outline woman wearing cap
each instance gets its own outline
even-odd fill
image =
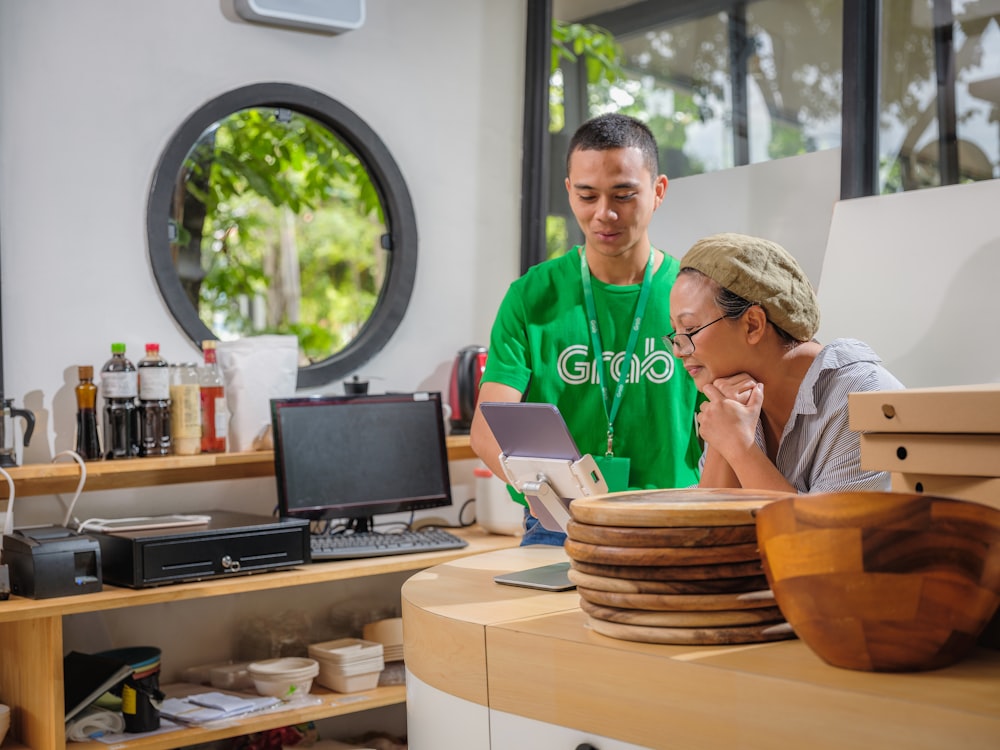
[[[849,429],[847,393],[903,388],[867,345],[854,339],[837,339],[824,346],[813,338],[819,326],[819,309],[812,285],[796,261],[784,248],[768,240],[737,234],[719,234],[699,240],[680,261],[681,269],[670,296],[671,323],[675,332],[665,339],[706,398],[697,417],[705,449],[700,486],[816,492],[856,489],[889,489],[889,473],[861,469],[859,435]]]

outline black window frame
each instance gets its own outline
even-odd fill
[[[382,203],[386,227],[383,245],[390,255],[385,281],[372,314],[357,335],[345,348],[325,359],[299,368],[296,388],[321,387],[358,370],[382,349],[398,328],[411,298],[416,276],[418,237],[414,208],[403,176],[387,147],[367,123],[343,104],[308,87],[279,82],[262,82],[227,91],[204,104],[186,118],[170,139],[157,164],[147,201],[147,240],[150,263],[161,295],[173,317],[192,341],[200,347],[203,340],[217,338],[201,319],[184,290],[171,256],[169,233],[171,199],[181,167],[191,147],[208,127],[237,111],[252,107],[276,107],[289,108],[313,118],[327,127],[351,149],[365,167]]]

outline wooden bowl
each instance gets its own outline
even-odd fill
[[[972,502],[911,493],[844,492],[791,497],[768,504],[757,512],[756,526],[764,571],[780,610],[802,640],[827,663],[849,669],[892,672],[937,669],[954,663],[968,654],[1000,605],[1000,510]]]

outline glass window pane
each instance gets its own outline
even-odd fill
[[[747,62],[749,154],[752,163],[839,147],[841,143],[843,0],[763,0],[749,4],[746,11],[747,33],[751,43]]]
[[[649,124],[661,149],[661,169],[671,177],[702,173],[734,166],[729,61],[728,14],[719,13],[701,18],[653,27],[639,33],[619,38],[623,53],[622,66],[627,78],[611,86],[589,87],[590,115],[613,110],[635,115]]]
[[[345,143],[314,118],[287,109],[249,108],[234,113],[210,126],[190,151],[179,175],[171,217],[177,240],[171,247],[179,276],[203,323],[222,341],[263,333],[295,334],[299,340],[302,366],[319,361],[344,350],[359,334],[377,304],[387,275],[388,253],[379,244],[386,231],[384,211],[364,165]]]
[[[731,53],[732,15],[728,12],[709,13],[702,17],[655,25],[617,38],[621,48],[623,77],[610,83],[591,84],[587,87],[589,116],[613,110],[635,115],[648,122],[660,145],[663,170],[672,178],[746,164],[737,154],[733,123],[746,116],[749,162],[758,162],[840,146],[841,134],[843,0],[760,0],[746,4],[745,53],[734,63],[746,72],[746,112],[733,84],[734,64]]]
[[[886,193],[1000,177],[1000,11],[997,4],[973,0],[884,0],[883,5],[879,119],[879,192]],[[939,81],[939,70],[955,77],[953,90],[946,80]],[[958,162],[949,168],[949,158]]]

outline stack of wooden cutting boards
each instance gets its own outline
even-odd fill
[[[576,584],[582,607],[594,631],[618,639],[667,644],[728,644],[760,642],[794,637],[771,595],[763,570],[756,537],[755,512],[762,506],[788,494],[737,490],[692,489],[627,492],[574,500],[570,507],[572,518],[567,527],[565,549],[571,561],[570,580]]]
[[[991,384],[852,393],[848,396],[850,429],[861,433],[861,462],[864,469],[892,472],[891,487],[893,491],[915,492],[973,501],[1000,508],[1000,383]]]

